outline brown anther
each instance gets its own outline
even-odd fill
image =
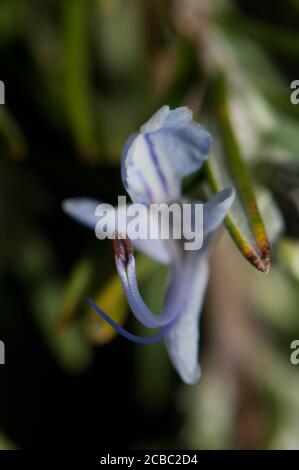
[[[112,242],[115,255],[126,267],[128,263],[130,255],[133,254],[134,250],[133,246],[130,240],[122,235],[115,231],[113,234],[113,238]]]

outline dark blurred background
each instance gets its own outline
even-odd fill
[[[240,115],[250,109],[246,97],[254,95],[253,125],[246,148],[247,129],[240,125],[240,142],[244,142],[253,174],[256,163],[268,156],[281,155],[281,161],[299,160],[298,111],[289,101],[289,83],[298,77],[299,39],[299,2],[166,0],[0,0],[0,78],[5,84],[6,104],[0,106],[0,338],[6,345],[6,364],[0,367],[0,448],[181,448],[295,448],[299,440],[299,371],[289,363],[289,342],[299,336],[298,305],[299,268],[291,263],[299,253],[296,238],[282,238],[274,260],[276,264],[267,279],[249,267],[225,234],[213,257],[211,281],[202,323],[202,358],[204,373],[199,385],[190,388],[182,384],[169,364],[163,345],[136,346],[118,337],[87,309],[86,298],[92,294],[105,310],[136,331],[115,273],[112,249],[108,241],[97,242],[93,234],[70,219],[62,212],[61,203],[65,197],[92,196],[114,204],[119,194],[124,194],[120,177],[120,153],[125,140],[163,104],[190,106],[200,120],[202,98],[211,62],[220,63],[228,79],[239,71],[249,84],[237,97]],[[140,257],[140,275],[144,296],[153,308],[160,308],[165,270]]]

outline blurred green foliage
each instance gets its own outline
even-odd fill
[[[8,363],[3,375],[0,416],[0,427],[21,447],[48,447],[50,435],[54,446],[89,446],[104,443],[126,446],[212,448],[299,448],[299,371],[289,363],[289,343],[299,335],[298,236],[299,106],[291,105],[289,83],[297,77],[299,49],[299,3],[294,0],[275,2],[209,0],[1,0],[0,5],[0,38],[1,78],[6,84],[6,104],[0,108],[0,291],[1,305],[0,336],[7,345]],[[114,271],[112,250],[108,241],[98,242],[89,232],[68,219],[61,211],[61,200],[71,196],[90,195],[112,203],[124,192],[119,176],[120,153],[125,140],[162,104],[191,106],[197,119],[215,127],[215,153],[222,186],[231,183],[239,189],[240,209],[235,213],[233,235],[241,226],[242,238],[234,237],[242,251],[244,239],[262,259],[260,239],[266,237],[260,216],[254,215],[256,189],[267,193],[267,208],[257,199],[272,245],[273,267],[266,277],[246,265],[227,238],[217,249],[212,266],[211,286],[203,320],[203,379],[190,390],[179,383],[170,368],[161,344],[140,349],[117,340],[108,344],[116,336],[86,306],[86,296],[91,295],[123,324],[128,319],[128,306]],[[147,301],[158,311],[166,274],[148,259],[138,259],[140,281]],[[225,84],[225,121],[213,103],[219,76]],[[208,185],[202,173],[191,180],[189,191],[202,194]],[[115,430],[114,421],[131,422],[132,430],[125,432],[121,426]],[[19,373],[25,390],[19,398]],[[221,296],[221,284],[228,284],[227,293]],[[1,447],[11,446],[1,435]],[[92,421],[101,422],[101,427],[93,429]],[[226,171],[218,164],[223,157]]]

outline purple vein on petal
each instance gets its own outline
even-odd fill
[[[169,195],[169,192],[167,180],[160,166],[159,161],[156,154],[153,142],[151,141],[150,136],[149,134],[145,134],[144,137],[149,150],[150,155],[155,167],[162,184],[164,191],[167,196]]]
[[[153,200],[153,196],[152,192],[149,187],[141,171],[137,168],[135,171],[137,176],[141,182],[142,186],[143,185],[147,198],[149,202]]]

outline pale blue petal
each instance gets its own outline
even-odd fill
[[[95,230],[96,225],[98,221],[98,217],[95,216],[95,212],[97,207],[100,203],[100,201],[88,198],[71,198],[63,201],[62,205],[63,209],[67,214],[78,222],[84,225],[93,230]]]
[[[173,110],[170,110],[169,106],[163,106],[140,128],[141,133],[150,133],[158,130],[162,128],[180,127],[185,126],[191,122],[193,117],[193,113],[189,108],[185,107],[179,107]]]
[[[141,127],[140,132],[144,134],[152,132],[159,130],[162,126],[166,128],[187,126],[192,120],[192,112],[186,107],[180,107],[170,111],[169,106],[163,106]],[[134,141],[138,135],[138,133],[134,133],[127,141],[123,149],[121,157],[121,174],[124,186],[127,191],[128,187],[126,177],[126,158],[129,150]],[[147,201],[147,197],[145,200]]]
[[[191,225],[189,217],[184,219],[184,234],[187,239],[194,241],[195,239],[195,234],[199,235],[198,232],[203,229],[203,244],[201,250],[205,249],[207,245],[209,245],[212,234],[219,228],[228,212],[234,200],[235,192],[232,188],[227,188],[213,196],[207,203],[197,202],[191,202]],[[199,204],[203,209],[203,220],[197,221],[198,225],[197,227],[195,223],[195,216],[199,217],[199,213],[197,207]],[[203,225],[199,222],[203,222]]]
[[[85,198],[73,198],[64,200],[62,205],[63,209],[67,214],[80,223],[95,231],[99,218],[100,217],[95,215],[97,207],[102,203],[98,200]],[[165,240],[153,239],[149,239],[145,240],[141,239],[132,240],[134,247],[139,251],[164,264],[167,264],[171,262],[171,258],[165,242]],[[111,210],[106,216],[107,223],[105,232],[109,238],[111,238],[115,229],[114,220],[114,215],[116,218],[119,210],[125,211],[125,206],[118,208],[111,208]],[[118,227],[118,231],[121,233],[126,233],[126,226]],[[97,227],[97,234],[100,238],[103,233]]]
[[[189,108],[185,107],[179,107],[173,110],[169,110],[169,112],[166,118],[163,123],[163,127],[166,128],[179,127],[183,127],[187,125],[192,122],[193,117],[193,113],[192,112]]]
[[[206,254],[201,255],[198,253],[189,253],[182,269],[182,281],[185,293],[183,302],[181,307],[182,311],[178,319],[165,338],[166,346],[171,360],[175,368],[183,381],[188,384],[193,384],[197,382],[200,376],[199,355],[199,342],[200,338],[199,325],[200,315],[208,279],[208,266]]]
[[[155,131],[159,129],[163,126],[165,121],[168,117],[171,112],[169,106],[165,105],[160,108],[141,128],[140,130],[142,133],[146,133]]]
[[[131,241],[135,249],[157,261],[163,264],[170,264],[171,260],[169,253],[166,247],[165,240],[153,239],[149,239],[145,240],[141,239],[131,240]]]
[[[211,135],[192,120],[192,112],[186,108],[181,108],[171,111],[167,107],[163,107],[149,122],[142,127],[139,135],[135,135],[125,147],[122,160],[122,175],[125,186],[133,201],[144,204],[176,201],[180,199],[181,191],[181,181],[183,177],[199,169],[208,156],[211,146]]]
[[[227,188],[211,197],[208,202],[204,204],[203,209],[204,237],[205,236],[212,232],[216,231],[223,221],[225,217],[229,211],[234,201],[235,196],[235,192],[233,188]]]
[[[128,152],[131,146],[135,140],[138,135],[138,133],[133,133],[126,142],[123,148],[121,155],[121,176],[124,187],[126,190],[127,191],[128,191],[128,187],[126,179],[126,161]]]
[[[168,352],[174,366],[184,382],[189,384],[193,384],[199,379],[200,373],[199,361],[198,360],[200,335],[199,324],[201,311],[208,279],[208,254],[206,249],[209,244],[210,235],[216,230],[223,221],[233,202],[234,198],[234,189],[228,188],[213,196],[204,206],[204,247],[198,252],[186,252],[184,261],[181,267],[181,280],[185,294],[184,296],[182,312],[172,329],[169,332],[165,339]]]

